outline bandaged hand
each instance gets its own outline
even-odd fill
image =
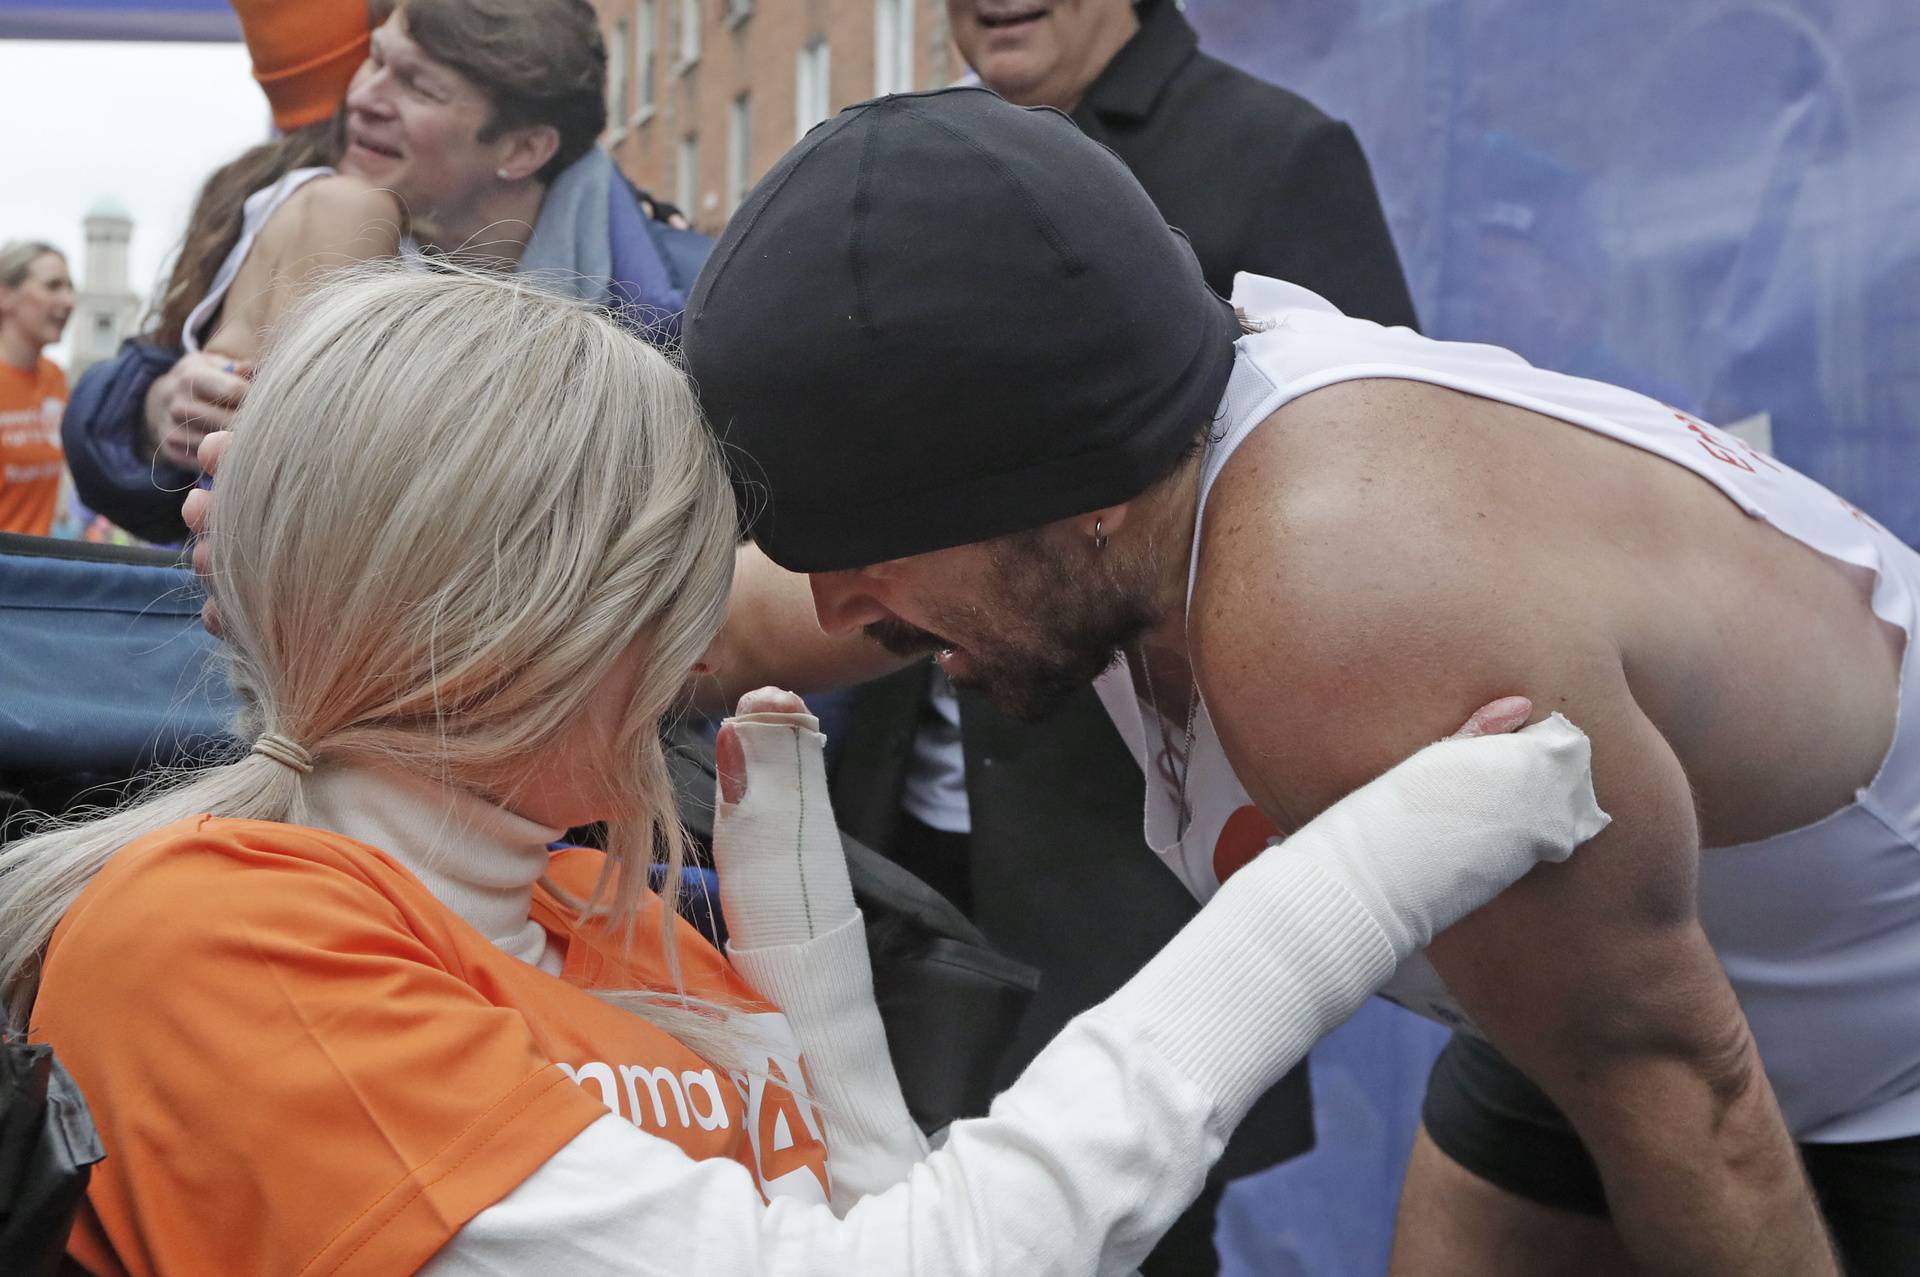
[[[713,841],[715,865],[732,948],[748,950],[805,943],[840,927],[857,914],[828,793],[823,752],[826,739],[798,696],[768,687],[741,697],[736,715],[724,721],[716,739],[717,790]]]
[[[1479,712],[1458,735],[1424,749],[1327,810],[1284,843],[1277,854],[1307,854],[1345,886],[1379,924],[1402,959],[1425,947],[1436,934],[1485,904],[1542,861],[1559,862],[1611,821],[1598,807],[1592,787],[1590,741],[1559,713],[1518,732],[1508,733],[1498,701]],[[1524,719],[1527,702],[1515,701]]]

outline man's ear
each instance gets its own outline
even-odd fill
[[[497,140],[497,171],[507,180],[520,180],[537,175],[558,151],[561,142],[558,130],[551,125],[539,124],[509,130]]]

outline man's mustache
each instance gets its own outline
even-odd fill
[[[945,639],[895,618],[889,618],[868,624],[862,629],[866,635],[895,655],[910,656],[941,650],[951,645]]]

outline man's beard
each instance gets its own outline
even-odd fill
[[[917,655],[955,646],[971,667],[954,685],[980,691],[1001,713],[1023,722],[1036,723],[1057,713],[1154,625],[1155,618],[1148,606],[1110,584],[1076,577],[1047,556],[1045,550],[1031,544],[1009,553],[996,546],[993,596],[989,602],[934,613],[938,634],[891,618],[865,626],[866,634],[896,655]]]

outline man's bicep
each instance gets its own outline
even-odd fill
[[[1646,1189],[1640,1173],[1680,1149],[1709,1147],[1737,1112],[1752,1114],[1766,1091],[1759,1058],[1742,1009],[1694,912],[1699,848],[1691,795],[1679,762],[1644,716],[1592,731],[1596,790],[1614,823],[1564,865],[1546,865],[1433,941],[1428,957],[1467,1015],[1566,1115],[1593,1154],[1620,1210]]]
[[[1573,1114],[1581,1107],[1583,1087],[1605,1088],[1608,1068],[1667,1054],[1698,1055],[1701,1044],[1687,1041],[1703,1007],[1731,999],[1723,976],[1700,932],[1695,914],[1698,838],[1690,787],[1675,755],[1630,697],[1623,680],[1611,697],[1589,691],[1568,709],[1593,740],[1595,791],[1614,823],[1566,864],[1546,866],[1436,940],[1428,955],[1467,1013],[1510,1058]]]
[[[1637,1019],[1629,1004],[1684,966],[1673,947],[1695,931],[1698,834],[1691,788],[1677,757],[1636,701],[1619,655],[1594,615],[1560,615],[1554,606],[1523,611],[1468,573],[1408,592],[1413,602],[1384,616],[1347,618],[1343,662],[1324,654],[1307,663],[1328,672],[1318,688],[1294,693],[1257,721],[1230,711],[1236,750],[1251,761],[1259,803],[1290,814],[1293,827],[1424,746],[1453,732],[1480,706],[1506,695],[1531,698],[1536,719],[1562,712],[1591,739],[1594,792],[1612,824],[1565,864],[1541,866],[1494,902],[1438,938],[1429,954],[1470,1015],[1503,1047],[1512,1038],[1518,1065],[1552,1071],[1551,1053],[1581,1037],[1610,1034]],[[1526,1042],[1537,1035],[1548,1047],[1535,1053]],[[1510,576],[1524,581],[1528,569],[1516,562]]]
[[[1567,589],[1555,565],[1497,552],[1458,534],[1458,514],[1382,509],[1375,520],[1343,511],[1330,531],[1318,514],[1261,528],[1255,520],[1223,528],[1207,549],[1222,589],[1201,589],[1191,622],[1196,666],[1211,715],[1238,776],[1263,811],[1283,830],[1291,830],[1425,746],[1455,733],[1477,709],[1509,695],[1529,697],[1537,719],[1559,710],[1592,735],[1597,714],[1618,699],[1610,689],[1624,683],[1618,650],[1606,637],[1605,618]],[[1375,501],[1363,484],[1339,478],[1350,506]],[[1220,486],[1242,479],[1229,466]],[[1286,472],[1291,458],[1281,453],[1274,468]]]
[[[1301,569],[1297,555],[1284,575],[1297,622],[1265,626],[1288,678],[1236,703],[1208,694],[1262,807],[1309,816],[1426,743],[1452,730],[1477,706],[1500,694],[1525,694],[1541,714],[1559,709],[1591,737],[1595,795],[1613,823],[1564,865],[1545,865],[1436,939],[1427,954],[1466,1015],[1566,1113],[1595,1156],[1611,1193],[1637,1193],[1635,1175],[1685,1141],[1708,1144],[1729,1110],[1765,1090],[1753,1044],[1736,998],[1696,918],[1698,832],[1692,791],[1679,759],[1638,704],[1605,609],[1564,584],[1581,579],[1532,549],[1523,529],[1506,529],[1493,546],[1415,504],[1410,509],[1424,536],[1367,549],[1351,537],[1322,539],[1343,552]],[[1215,636],[1250,639],[1253,629],[1214,626]],[[1445,551],[1415,562],[1423,543]]]
[[[1528,696],[1536,718],[1561,711],[1592,739],[1595,794],[1614,824],[1565,865],[1544,867],[1442,939],[1433,953],[1471,1013],[1498,1039],[1564,1014],[1591,1026],[1618,1020],[1625,993],[1615,987],[1635,964],[1655,965],[1652,937],[1693,927],[1698,841],[1691,791],[1680,763],[1636,700],[1605,610],[1580,593],[1553,553],[1534,550],[1524,528],[1487,526],[1465,502],[1403,503],[1392,490],[1374,498],[1361,483],[1343,483],[1353,502],[1384,501],[1398,514],[1364,522],[1402,534],[1361,537],[1312,517],[1272,529],[1223,528],[1215,553],[1244,580],[1261,560],[1277,565],[1264,589],[1225,591],[1198,609],[1199,659],[1221,737],[1253,800],[1282,828],[1294,828],[1422,747],[1455,731],[1477,708],[1504,695]],[[1230,695],[1222,682],[1240,671]]]
[[[1579,1125],[1618,1102],[1620,1085],[1649,1066],[1718,1085],[1737,1074],[1744,1021],[1695,916],[1699,840],[1691,790],[1678,758],[1636,702],[1619,659],[1584,626],[1567,633],[1514,616],[1503,639],[1478,633],[1469,622],[1450,627],[1444,602],[1434,602],[1422,654],[1377,651],[1361,641],[1339,678],[1346,697],[1314,702],[1308,714],[1276,713],[1262,726],[1241,725],[1243,756],[1270,760],[1254,764],[1261,806],[1288,813],[1294,826],[1421,747],[1453,730],[1478,706],[1505,693],[1529,696],[1537,716],[1563,711],[1592,740],[1595,793],[1613,823],[1565,864],[1540,866],[1501,896],[1436,939],[1428,955],[1467,1015]],[[1292,739],[1283,746],[1277,739],[1282,722]],[[1467,638],[1450,645],[1449,627]]]

